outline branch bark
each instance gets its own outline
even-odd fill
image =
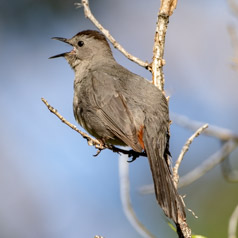
[[[154,41],[153,53],[152,72],[152,80],[154,85],[158,87],[161,91],[164,91],[164,81],[163,66],[165,65],[165,61],[163,58],[164,56],[165,38],[169,21],[169,18],[172,14],[177,4],[177,0],[161,0],[161,5],[159,10],[158,15],[156,26]]]

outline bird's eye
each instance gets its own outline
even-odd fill
[[[81,47],[85,44],[84,43],[83,41],[79,41],[78,44],[79,47]]]

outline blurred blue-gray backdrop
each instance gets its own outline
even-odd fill
[[[60,122],[54,115],[49,112],[41,101],[42,96],[66,118],[74,123],[72,108],[73,84],[74,74],[64,59],[48,60],[49,56],[69,50],[69,46],[49,39],[54,36],[70,37],[83,29],[96,29],[84,16],[83,9],[76,10],[73,4],[76,1],[50,0],[39,1],[31,0],[11,1],[4,0],[0,1],[0,104],[1,108],[0,139],[0,238],[61,238],[92,237],[97,234],[107,237],[139,237],[126,219],[122,211],[119,193],[118,176],[118,156],[108,151],[104,151],[96,158],[92,156],[96,151],[91,147],[76,133]],[[220,0],[186,0],[178,2],[178,7],[171,18],[166,39],[165,65],[166,87],[167,95],[171,95],[170,110],[206,122],[228,128],[238,133],[237,120],[238,85],[237,72],[232,71],[230,65],[234,55],[227,29],[228,24],[237,23],[225,1]],[[91,8],[97,18],[128,51],[144,60],[151,60],[156,17],[160,1],[90,0]],[[228,184],[223,178],[219,166],[202,178],[179,192],[187,195],[185,202],[200,218],[196,219],[189,215],[189,222],[194,232],[211,237],[226,237],[228,220],[238,200],[238,184]],[[147,160],[142,158],[130,164],[130,170],[132,202],[139,219],[158,237],[176,237],[175,233],[168,227],[162,212],[157,205],[153,195],[139,195],[138,187],[152,182]],[[219,148],[219,143],[216,139],[200,136],[192,145],[179,171],[183,174],[190,170]],[[182,146],[191,132],[172,124],[171,131],[171,152],[175,161]],[[114,55],[120,63],[134,72],[150,79],[151,75],[147,71],[131,62],[114,49]],[[233,167],[238,167],[237,151],[231,154]]]

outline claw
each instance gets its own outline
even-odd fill
[[[137,156],[132,156],[132,159],[127,161],[128,163],[132,163],[134,161],[139,157]],[[129,157],[130,157],[130,156],[129,155]]]
[[[127,161],[129,163],[130,163],[136,160],[139,156],[140,155],[136,155],[135,152],[136,151],[130,150],[128,156],[129,158],[132,157],[132,159]]]
[[[95,155],[92,156],[96,157],[100,154],[102,150],[100,149],[98,149]]]

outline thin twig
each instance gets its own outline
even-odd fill
[[[134,211],[131,203],[130,194],[130,190],[129,171],[129,165],[127,162],[128,157],[125,155],[121,155],[118,160],[119,164],[119,169],[120,189],[120,193],[122,204],[123,210],[128,220],[136,231],[143,237],[146,238],[154,238],[156,237],[152,235],[149,230],[147,230],[145,226],[139,221]]]
[[[230,140],[234,140],[234,141],[238,142],[238,135],[228,129],[212,125],[209,125],[209,129],[208,127],[203,133],[205,135],[214,137],[220,140],[222,144]],[[203,124],[203,122],[192,120],[185,116],[173,113],[171,113],[171,117],[174,123],[180,126],[191,130],[195,130]],[[234,170],[230,167],[229,160],[229,154],[222,160],[223,162],[221,165],[223,174],[226,180],[230,182],[237,182],[238,180],[238,171]],[[143,187],[147,190],[147,189],[151,190],[150,189],[149,187]]]
[[[180,180],[178,184],[178,188],[184,187],[189,185],[197,180],[208,172],[225,159],[227,155],[228,155],[238,147],[238,143],[233,140],[229,140],[216,152],[209,157],[201,164],[197,167],[180,178]],[[150,194],[154,193],[154,187],[151,183],[150,185],[146,185],[141,187],[139,191],[143,194]]]
[[[130,60],[147,69],[150,70],[149,63],[146,62],[141,60],[138,58],[132,55],[123,48],[115,39],[109,32],[109,31],[102,26],[94,16],[91,11],[89,7],[89,3],[88,0],[82,0],[81,3],[75,3],[76,6],[79,7],[83,6],[84,8],[84,13],[86,18],[90,19],[93,24],[103,33],[116,49],[117,49],[123,54]]]
[[[237,228],[238,218],[238,207],[237,205],[233,212],[229,220],[228,233],[228,238],[234,238],[238,237],[236,235]]]
[[[206,124],[204,125],[197,130],[187,141],[183,147],[179,156],[173,169],[173,177],[176,187],[177,187],[179,181],[179,177],[178,170],[186,152],[188,151],[189,147],[195,138],[201,134],[207,127],[208,129],[208,124]]]
[[[91,137],[86,133],[85,133],[80,130],[74,125],[68,121],[54,108],[43,98],[42,99],[41,99],[45,105],[46,105],[50,112],[51,112],[57,116],[61,121],[72,129],[79,133],[82,137],[86,139],[88,143],[88,145],[93,146],[97,149],[98,149],[97,155],[99,154],[101,150],[108,149],[112,150],[113,152],[120,153],[128,155],[128,157],[132,157],[132,160],[134,160],[140,156],[142,156],[146,157],[146,153],[144,152],[137,152],[133,150],[125,150],[114,146],[109,144],[104,144],[100,141]]]
[[[87,140],[89,145],[93,145],[94,146],[98,149],[105,149],[105,148],[100,141],[91,137],[87,134],[78,129],[76,126],[69,122],[54,108],[43,98],[41,98],[41,99],[45,105],[46,105],[50,112],[51,112],[57,116],[60,120],[72,129],[79,133],[81,136]]]
[[[216,166],[217,165],[223,161],[226,157],[228,155],[234,150],[238,147],[238,142],[236,142],[232,140],[225,142],[224,144],[220,149],[208,158],[201,164],[197,167],[180,178],[179,188],[180,187],[182,187],[187,186],[195,181],[201,177]]]

